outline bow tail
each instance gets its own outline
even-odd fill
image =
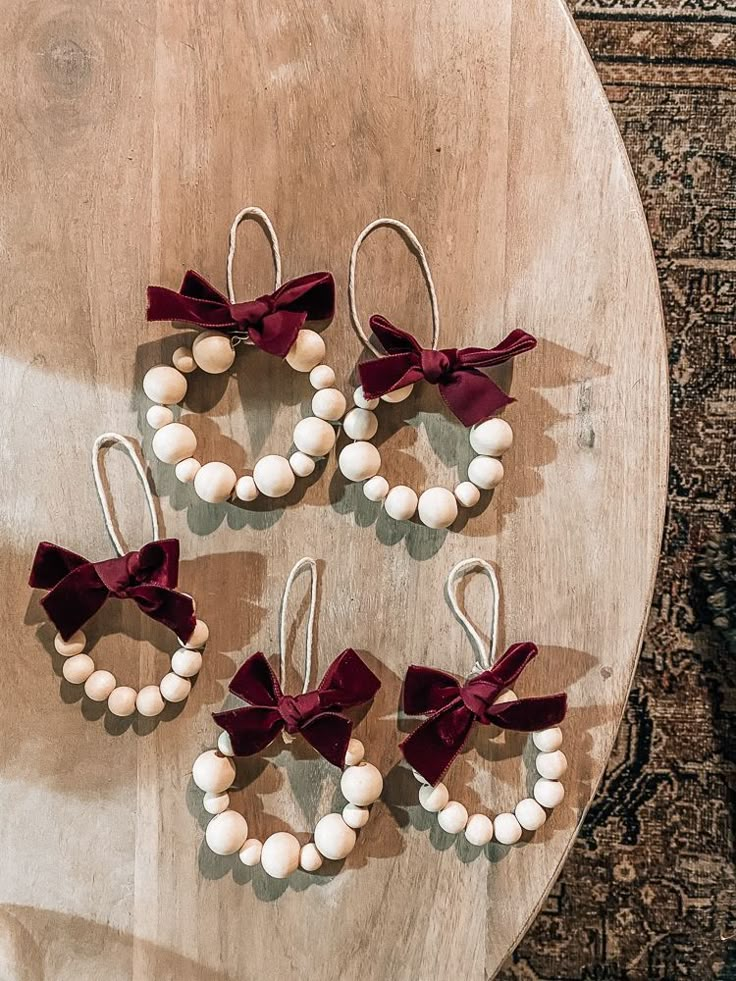
[[[187,642],[194,631],[196,620],[192,598],[188,595],[166,587],[150,584],[143,584],[126,589],[126,595],[135,601],[138,606],[147,616],[172,630],[181,641]]]
[[[41,604],[63,638],[67,640],[78,630],[104,605],[109,593],[90,563],[86,563],[73,570],[67,575],[41,599]]]
[[[501,728],[524,732],[536,732],[559,724],[565,717],[567,705],[567,697],[565,693],[558,693],[553,695],[524,698],[494,706],[489,713],[489,720]]]
[[[352,730],[352,722],[348,719],[335,712],[325,712],[316,716],[304,724],[299,730],[307,742],[329,762],[342,769],[345,764],[345,757]]]
[[[437,783],[463,748],[474,722],[474,716],[459,698],[447,708],[433,714],[406,738],[399,747],[407,762],[432,785]]]
[[[284,727],[284,722],[276,708],[264,707],[243,707],[212,714],[214,721],[229,734],[235,755],[246,756],[257,754],[267,747]]]
[[[318,688],[323,706],[341,709],[350,708],[370,700],[380,688],[380,680],[353,649],[346,649],[331,664]]]
[[[500,387],[488,376],[476,368],[465,368],[455,371],[447,378],[442,380],[438,385],[441,395],[451,411],[467,427],[474,425],[494,415],[515,400],[504,393]]]

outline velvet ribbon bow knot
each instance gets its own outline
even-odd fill
[[[149,542],[140,549],[115,558],[98,562],[91,562],[76,553],[49,542],[41,542],[37,549],[29,580],[29,586],[50,590],[41,600],[41,605],[66,641],[99,610],[110,596],[133,600],[146,615],[168,627],[185,643],[192,634],[196,623],[192,598],[177,591],[179,556],[179,542],[175,538]]]
[[[253,655],[243,664],[230,683],[228,690],[251,705],[213,714],[214,721],[230,735],[235,756],[249,756],[261,752],[284,730],[291,735],[299,733],[329,762],[342,769],[352,729],[352,722],[340,713],[344,710],[369,701],[380,688],[380,681],[353,649],[347,649],[340,654],[330,666],[317,689],[295,696],[285,695],[265,656],[260,652]]]
[[[359,373],[365,397],[371,399],[378,398],[388,393],[423,380],[437,386],[445,402],[466,428],[492,416],[514,400],[503,392],[498,385],[479,369],[499,365],[536,346],[536,338],[521,329],[515,329],[496,347],[489,349],[475,347],[434,350],[422,348],[412,335],[396,327],[382,316],[375,315],[370,318],[371,328],[387,352],[386,356],[359,364]]]
[[[333,317],[335,289],[332,275],[327,272],[312,273],[286,282],[274,292],[249,301],[231,303],[228,298],[196,272],[189,270],[185,275],[179,292],[158,286],[149,286],[147,292],[147,321],[169,320],[189,323],[201,328],[214,329],[233,336],[246,336],[255,346],[278,357],[285,357],[296,339],[298,332],[307,320],[327,320]]]
[[[399,745],[407,762],[431,784],[435,784],[444,774],[463,747],[474,724],[495,725],[500,728],[528,732],[538,731],[558,724],[565,717],[567,700],[565,693],[519,699],[494,705],[499,695],[512,684],[539,651],[533,643],[515,644],[489,669],[461,683],[451,675],[433,668],[411,665],[407,671],[404,690],[404,711],[410,715],[426,715],[427,719]]]

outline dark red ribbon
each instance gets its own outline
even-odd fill
[[[148,321],[168,320],[186,322],[202,328],[209,328],[235,335],[246,335],[254,345],[273,355],[285,357],[306,321],[331,319],[334,313],[335,286],[332,275],[327,272],[312,273],[286,282],[274,292],[249,301],[233,303],[223,294],[197,273],[189,269],[185,275],[179,292],[158,286],[149,286],[147,290],[148,309],[147,316]]]
[[[511,686],[539,651],[533,643],[515,644],[489,669],[461,684],[451,675],[433,668],[412,665],[408,668],[404,686],[404,711],[410,715],[426,715],[427,719],[399,745],[406,761],[432,785],[440,779],[463,748],[473,725],[477,723],[526,732],[538,731],[558,724],[566,716],[567,696],[563,693],[539,697],[524,698],[493,705],[503,690]]]
[[[489,349],[475,347],[434,350],[422,348],[411,334],[396,327],[382,316],[375,315],[370,318],[370,326],[388,353],[383,357],[359,364],[359,373],[365,396],[372,399],[423,380],[436,385],[449,408],[465,426],[470,426],[490,417],[515,400],[503,392],[495,382],[479,369],[501,364],[536,346],[536,338],[521,329],[515,329],[496,347]]]
[[[190,638],[196,623],[191,597],[177,591],[179,555],[179,542],[175,539],[152,541],[140,549],[115,558],[94,563],[71,551],[49,542],[41,542],[37,549],[29,580],[29,586],[50,590],[41,600],[41,605],[66,641],[99,610],[110,596],[133,600],[146,615],[168,627],[184,642]]]
[[[317,689],[295,696],[285,695],[265,656],[260,652],[251,656],[236,673],[228,689],[251,705],[213,714],[214,721],[229,733],[236,756],[248,756],[261,752],[284,729],[292,735],[299,733],[328,761],[342,769],[353,723],[339,712],[370,700],[380,688],[380,681],[353,649],[346,649],[334,660]]]

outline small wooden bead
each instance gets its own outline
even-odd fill
[[[174,412],[167,406],[155,404],[149,407],[146,414],[146,419],[149,425],[156,430],[160,429],[174,421]]]
[[[236,497],[243,502],[253,502],[258,496],[258,489],[252,476],[248,475],[243,475],[236,481],[234,492]]]
[[[206,623],[202,620],[196,619],[193,632],[189,639],[182,646],[188,649],[200,649],[204,647],[209,637],[209,629]]]
[[[498,460],[494,458],[485,456],[477,456],[471,462],[468,468],[468,477],[470,481],[480,488],[485,490],[489,490],[495,487],[502,481],[504,474],[504,469],[502,463]]]
[[[309,329],[300,329],[295,341],[286,356],[287,363],[297,372],[309,372],[323,360],[326,350],[324,341],[321,335]]]
[[[494,823],[494,830],[495,836],[498,842],[505,845],[512,845],[519,841],[522,835],[522,828],[514,814],[507,813],[502,813],[496,816]]]
[[[421,522],[426,526],[433,529],[442,529],[447,528],[456,520],[458,511],[456,498],[452,492],[442,487],[433,487],[424,491],[418,499],[418,512]]]
[[[314,459],[301,451],[297,451],[289,457],[289,463],[296,476],[304,478],[309,476],[314,472],[316,465]]]
[[[513,690],[509,688],[504,690],[493,702],[494,705],[498,704],[502,704],[517,700],[517,696]]]
[[[271,454],[263,457],[256,462],[253,473],[253,479],[258,490],[268,498],[279,498],[285,496],[294,488],[295,476],[286,457]]]
[[[195,784],[201,791],[213,793],[222,793],[228,790],[232,785],[236,775],[235,765],[229,757],[224,756],[215,750],[209,750],[202,753],[195,761],[192,768],[192,777]]]
[[[551,780],[557,780],[567,771],[567,760],[565,754],[560,750],[548,753],[539,753],[536,760],[536,768],[541,777]]]
[[[354,440],[371,440],[378,430],[378,420],[376,414],[372,411],[356,407],[350,410],[343,421],[343,430],[346,436]]]
[[[299,865],[305,872],[316,872],[323,865],[323,860],[318,850],[313,842],[309,842],[302,847],[300,853]]]
[[[213,461],[202,466],[198,471],[194,479],[194,489],[198,496],[203,500],[209,503],[223,503],[230,497],[237,481],[237,476],[234,470],[227,464]]]
[[[346,800],[350,803],[362,806],[370,805],[380,797],[383,787],[383,779],[381,773],[372,763],[363,762],[354,766],[348,766],[343,772],[340,784],[341,791]]]
[[[388,494],[390,489],[389,482],[383,477],[378,475],[369,479],[363,486],[363,493],[368,500],[375,502],[382,502]]]
[[[166,365],[159,365],[147,370],[143,380],[143,388],[146,395],[151,401],[164,405],[171,405],[180,402],[187,393],[187,381],[183,374],[173,367]]]
[[[176,464],[175,473],[177,479],[183,483],[189,483],[193,482],[197,474],[201,468],[201,463],[192,457],[189,457]]]
[[[341,815],[336,813],[330,813],[321,818],[314,829],[314,843],[318,851],[326,858],[330,860],[341,860],[347,857],[355,846],[356,838],[356,832],[345,823]]]
[[[477,453],[494,457],[500,456],[511,447],[513,440],[513,432],[510,425],[504,420],[500,418],[491,418],[471,428],[469,437],[471,446]]]
[[[547,729],[532,733],[532,738],[535,746],[542,752],[553,752],[561,748],[563,737],[561,728],[557,727],[552,727]]]
[[[287,832],[278,832],[268,837],[263,844],[260,860],[264,870],[270,877],[278,879],[286,878],[298,868],[301,850],[297,837]]]
[[[115,687],[108,697],[108,710],[114,715],[118,717],[127,717],[133,714],[136,709],[136,701],[137,693],[134,688],[126,686]]]
[[[340,420],[345,413],[346,407],[346,400],[344,395],[336,388],[328,388],[317,391],[312,399],[311,405],[313,414],[321,419],[334,422]]]
[[[378,473],[381,463],[381,457],[377,448],[367,441],[358,441],[344,447],[340,453],[338,461],[338,465],[341,472],[349,481],[360,482],[369,479]]]
[[[469,817],[465,830],[465,836],[469,843],[476,846],[483,846],[487,844],[492,840],[494,829],[492,820],[484,814],[475,814]]]
[[[299,451],[314,457],[321,457],[327,455],[335,444],[336,434],[335,428],[323,419],[312,416],[299,421],[295,427],[293,435],[293,441]]]
[[[362,828],[368,822],[370,815],[368,808],[359,806],[348,802],[342,810],[342,817],[345,822],[350,828],[357,829]]]
[[[450,834],[457,834],[464,830],[468,821],[468,812],[464,805],[457,801],[449,801],[442,810],[438,813],[438,822],[441,828],[446,832]]]
[[[197,365],[205,372],[211,374],[218,374],[226,372],[233,364],[235,357],[235,351],[230,338],[226,335],[217,331],[204,330],[196,337],[192,346],[192,355]]]
[[[480,490],[475,484],[470,481],[463,481],[456,486],[454,493],[460,505],[467,508],[471,508],[477,505],[481,498]]]
[[[262,852],[262,844],[258,839],[252,838],[246,840],[239,853],[239,857],[241,862],[248,867],[254,867],[258,865],[260,861]]]
[[[384,504],[384,508],[387,514],[395,520],[407,521],[413,517],[416,511],[418,503],[418,498],[416,492],[407,486],[399,485],[392,488],[385,499]]]
[[[539,804],[546,808],[553,808],[559,805],[565,797],[565,790],[563,784],[557,781],[541,778],[535,782],[533,790],[533,796]]]
[[[166,706],[158,685],[149,685],[141,688],[136,697],[136,708],[139,714],[146,717],[154,717],[160,714]]]
[[[216,794],[207,791],[204,795],[203,804],[205,811],[213,815],[221,813],[229,808],[230,797],[227,792]]]
[[[388,403],[400,403],[409,397],[413,390],[413,384],[410,384],[395,391],[389,392],[382,396],[381,395],[381,400]]]
[[[360,386],[354,390],[353,401],[357,407],[367,410],[375,410],[379,404],[379,399],[367,399],[364,394],[363,387]]]
[[[519,823],[524,830],[531,831],[536,831],[544,824],[547,818],[547,814],[537,801],[531,798],[527,798],[522,800],[516,805],[514,813]]]
[[[168,672],[161,680],[159,685],[161,694],[166,701],[174,703],[182,701],[188,697],[192,686],[189,680],[173,672]]]
[[[94,663],[92,659],[88,654],[80,653],[75,655],[68,657],[63,664],[62,669],[62,674],[67,681],[72,684],[83,684],[95,669]]]
[[[232,744],[231,736],[228,732],[223,730],[219,735],[217,743],[218,750],[223,756],[230,757],[234,757],[235,753]]]
[[[193,455],[196,449],[197,441],[194,432],[186,425],[174,422],[167,425],[155,432],[151,444],[154,455],[162,462],[168,464],[175,464]]]
[[[359,739],[352,737],[349,741],[345,757],[345,764],[348,766],[356,766],[363,760],[365,753],[365,749],[363,744]]]
[[[214,817],[207,826],[205,833],[206,842],[211,851],[216,854],[225,856],[239,852],[247,839],[248,827],[247,822],[243,815],[233,810],[228,809]]]
[[[180,346],[173,352],[172,359],[172,363],[176,369],[183,373],[190,373],[196,369],[197,365],[193,357],[191,348],[184,346]]]
[[[449,793],[446,786],[441,781],[434,786],[427,784],[422,785],[419,790],[419,800],[422,807],[429,812],[439,812],[446,806],[449,800]]]
[[[115,677],[111,672],[104,670],[96,670],[86,679],[84,687],[85,695],[92,700],[99,702],[106,701],[109,696],[116,687],[116,681]]]
[[[196,676],[200,670],[202,665],[202,655],[200,651],[184,648],[179,648],[173,655],[171,661],[172,670],[178,675],[183,678],[190,678]]]
[[[77,630],[68,640],[64,640],[60,633],[55,634],[54,645],[57,652],[64,657],[70,657],[82,653],[86,645],[86,636],[82,630]]]
[[[319,364],[310,371],[309,380],[312,387],[316,390],[321,390],[328,389],[334,386],[336,378],[334,370],[328,364]]]

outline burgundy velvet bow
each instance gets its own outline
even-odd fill
[[[252,705],[212,714],[215,722],[229,733],[236,756],[248,756],[261,752],[283,729],[293,735],[299,732],[328,761],[342,769],[353,723],[339,712],[372,699],[380,687],[380,681],[353,649],[346,649],[334,660],[317,689],[295,696],[285,695],[265,656],[261,653],[253,654],[234,676],[229,686],[230,691]]]
[[[196,627],[192,597],[176,591],[178,578],[179,542],[175,538],[150,542],[140,549],[115,558],[94,563],[71,551],[49,542],[41,542],[37,548],[28,585],[49,590],[40,603],[66,641],[99,610],[110,596],[133,600],[146,615],[170,628],[185,643]]]
[[[516,680],[527,665],[539,652],[533,643],[515,644],[489,669],[461,684],[450,674],[431,668],[413,665],[408,668],[404,688],[404,711],[410,715],[424,714],[428,718],[399,745],[407,762],[433,785],[440,779],[462,749],[474,723],[527,732],[541,730],[558,724],[565,717],[567,702],[566,693],[520,699],[493,705],[498,696]]]
[[[286,282],[274,292],[249,301],[231,303],[228,298],[197,273],[189,269],[178,292],[163,287],[149,286],[147,292],[148,305],[147,316],[148,321],[172,320],[190,323],[202,328],[212,328],[231,335],[245,334],[254,345],[273,355],[285,358],[306,320],[330,320],[334,313],[335,286],[332,275],[327,272],[312,273]]]
[[[411,334],[396,327],[381,316],[375,315],[370,318],[370,326],[388,353],[386,356],[359,364],[359,373],[365,397],[373,399],[422,380],[437,385],[444,400],[450,409],[465,426],[471,426],[493,415],[515,400],[508,396],[485,374],[478,369],[501,364],[526,351],[533,349],[537,342],[533,336],[520,329],[515,329],[498,345],[491,349],[475,347],[434,350],[422,348]]]

